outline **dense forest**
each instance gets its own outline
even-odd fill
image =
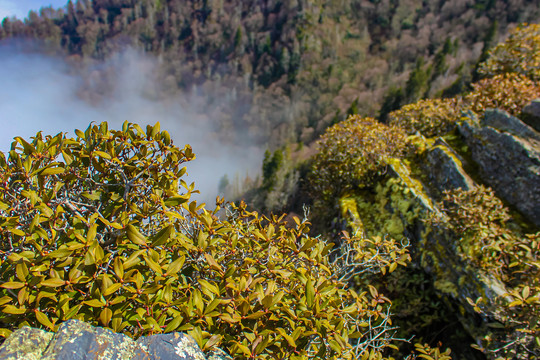
[[[536,359],[540,357],[540,82],[540,9],[536,1],[296,0],[189,0],[79,0],[62,9],[43,8],[24,19],[5,18],[0,29],[0,43],[16,43],[25,51],[61,55],[86,79],[77,95],[95,105],[106,99],[117,79],[110,68],[97,66],[122,50],[134,48],[158,58],[157,86],[145,95],[153,100],[176,99],[189,94],[203,94],[215,132],[225,142],[259,144],[266,150],[259,179],[220,179],[219,193],[238,204],[225,205],[221,199],[210,213],[188,197],[194,190],[183,182],[185,195],[173,188],[183,174],[177,165],[194,158],[190,148],[176,149],[158,124],[145,130],[126,122],[121,132],[109,131],[106,122],[78,132],[76,140],[57,137],[18,139],[2,164],[5,194],[0,209],[11,244],[24,244],[25,236],[34,240],[37,256],[30,275],[19,275],[28,262],[16,256],[6,257],[0,267],[4,289],[23,289],[17,294],[4,292],[2,327],[31,300],[21,277],[31,276],[54,287],[64,286],[64,266],[77,261],[80,237],[93,234],[89,252],[115,263],[115,275],[96,275],[87,295],[81,282],[73,292],[74,313],[50,295],[50,310],[26,314],[25,323],[54,329],[57,320],[74,317],[137,335],[177,329],[188,331],[205,351],[218,344],[236,358],[313,358]],[[67,246],[56,261],[44,256],[42,248],[62,252],[49,243],[35,245],[38,239],[56,237],[55,229],[43,235],[30,217],[7,215],[15,206],[40,213],[65,183],[72,182],[82,196],[74,200],[64,191],[64,201],[73,201],[85,210],[66,237],[57,236]],[[143,290],[157,313],[142,326],[136,296],[114,279],[126,263],[134,267],[136,246],[145,246],[149,255],[129,273],[141,293],[142,278],[159,283],[173,268],[196,282],[157,286]],[[147,179],[163,192],[139,182],[140,199],[129,200],[130,184],[99,188],[106,182],[140,181],[135,169],[151,169]],[[58,216],[45,215],[40,221],[54,228],[64,215],[63,208]],[[190,301],[186,308],[171,306],[171,293]],[[123,309],[112,299],[119,290],[130,299]],[[10,180],[39,189],[44,195],[30,195],[23,185],[7,186]],[[89,277],[97,268],[87,259],[79,270]],[[181,250],[163,240],[181,232]],[[160,210],[159,206],[181,209],[182,220]],[[56,269],[50,280],[41,278],[43,264]],[[123,146],[133,146],[141,156],[120,155]],[[186,263],[165,254],[186,252]],[[161,171],[150,164],[163,152]],[[94,211],[104,201],[106,216]],[[189,314],[178,321],[166,320],[181,313]],[[103,184],[87,175],[94,172],[103,178]],[[232,306],[217,300],[232,296]],[[52,162],[61,152],[65,163]],[[125,237],[109,238],[121,230]]]
[[[129,46],[157,55],[161,64],[156,97],[167,97],[179,92],[190,93],[212,89],[214,94],[207,102],[214,107],[216,132],[236,142],[239,127],[246,131],[241,137],[268,144],[272,150],[288,143],[310,143],[329,126],[353,113],[384,118],[388,112],[417,99],[441,94],[452,95],[464,90],[473,78],[477,79],[476,63],[485,56],[488,49],[518,23],[537,20],[539,11],[536,1],[469,0],[457,1],[370,1],[364,0],[324,1],[229,1],[80,0],[68,2],[67,9],[44,8],[30,13],[25,20],[4,18],[0,31],[0,39],[29,38],[43,40],[44,51],[65,53],[80,70]],[[99,101],[115,83],[114,75],[101,68],[99,73],[89,72],[87,89],[81,89],[81,95],[91,101]]]

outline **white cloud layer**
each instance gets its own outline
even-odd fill
[[[73,73],[62,59],[33,54],[22,53],[11,46],[0,45],[0,78],[2,82],[0,89],[0,151],[8,151],[14,136],[29,138],[41,130],[46,134],[55,134],[67,131],[71,137],[75,128],[84,130],[92,120],[98,123],[106,120],[111,128],[119,129],[125,120],[142,125],[161,123],[161,129],[168,130],[176,146],[183,147],[187,142],[192,146],[198,158],[188,165],[189,181],[194,181],[201,194],[202,200],[212,203],[216,196],[219,179],[226,173],[232,179],[236,173],[242,177],[249,172],[253,175],[260,168],[262,153],[258,148],[241,145],[236,146],[219,141],[213,132],[212,125],[202,110],[191,104],[205,103],[199,99],[175,99],[167,101],[152,101],[145,95],[155,84],[152,74],[157,64],[154,59],[131,50],[118,55],[106,64],[115,76],[114,88],[109,97],[94,106],[76,96],[84,79]]]

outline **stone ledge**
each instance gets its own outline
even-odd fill
[[[60,325],[57,333],[52,333],[29,327],[24,327],[11,334],[0,347],[0,360],[16,360],[20,359],[31,360],[159,360],[232,360],[232,358],[219,349],[205,356],[192,337],[183,333],[178,332],[167,334],[161,334],[142,337],[135,341],[127,336],[99,327],[94,327],[84,322],[76,320],[69,320]]]

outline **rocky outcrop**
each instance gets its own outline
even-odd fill
[[[531,128],[512,116],[499,110],[486,111],[486,115],[478,125],[473,122],[466,122],[459,127],[460,132],[470,149],[473,161],[477,164],[480,176],[483,182],[494,189],[497,195],[519,210],[525,217],[537,226],[540,226],[540,142],[536,140],[540,135]]]
[[[463,160],[441,137],[435,141],[435,145],[426,151],[425,163],[422,166],[427,178],[426,185],[432,189],[431,193],[437,198],[446,190],[451,190],[461,188],[464,190],[470,190],[475,186],[474,182],[464,170],[462,164]]]
[[[526,123],[540,133],[540,99],[536,99],[522,109],[522,118]]]
[[[69,320],[60,325],[57,333],[52,333],[29,327],[24,327],[11,334],[0,347],[0,360],[72,360],[76,359],[85,360],[228,360],[233,359],[221,351],[216,351],[206,357],[196,343],[194,339],[183,333],[162,334],[142,337],[135,341],[127,336],[99,327],[94,327],[86,323],[76,320]]]
[[[500,109],[487,109],[484,114],[480,122],[480,126],[484,127],[488,126],[503,132],[518,136],[518,137],[532,141],[540,142],[540,134],[532,128],[517,118]]]
[[[473,190],[481,185],[492,188],[497,196],[513,206],[510,212],[513,218],[517,210],[531,221],[526,227],[540,226],[540,133],[519,119],[499,110],[487,110],[480,121],[472,112],[467,115],[467,120],[458,127],[459,131],[448,136],[449,143],[441,138],[436,139],[414,138],[419,150],[414,158],[403,160],[393,159],[387,160],[388,170],[369,190],[361,189],[347,193],[340,201],[342,213],[351,229],[365,231],[367,236],[388,236],[409,243],[413,265],[429,275],[430,285],[447,307],[447,311],[454,313],[461,327],[470,337],[470,343],[475,342],[478,348],[482,348],[487,336],[493,339],[493,349],[498,348],[523,338],[521,333],[503,326],[503,304],[512,302],[508,294],[512,287],[500,275],[475,263],[469,241],[476,241],[461,230],[448,226],[448,213],[441,208],[444,191],[461,188],[466,191]],[[477,299],[490,306],[479,316],[473,303]],[[460,354],[469,354],[467,349],[459,348]],[[512,226],[520,226],[512,220]]]

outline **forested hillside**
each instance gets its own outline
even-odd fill
[[[328,126],[347,117],[351,113],[385,117],[388,112],[417,99],[442,93],[452,95],[465,89],[474,76],[477,61],[516,23],[537,20],[540,11],[535,1],[470,0],[456,1],[390,1],[344,0],[340,1],[274,0],[239,1],[119,0],[78,0],[67,4],[67,11],[45,8],[32,13],[25,20],[3,19],[0,31],[0,39],[23,37],[44,40],[46,51],[62,51],[71,58],[79,69],[106,58],[129,45],[158,56],[161,63],[158,97],[173,96],[178,93],[198,93],[212,88],[213,95],[207,102],[220,109],[214,112],[216,130],[221,136],[238,141],[237,130],[242,129],[242,137],[269,144],[272,149],[287,143],[311,142]],[[97,102],[114,85],[114,75],[101,68],[98,76],[94,71],[82,96]]]

